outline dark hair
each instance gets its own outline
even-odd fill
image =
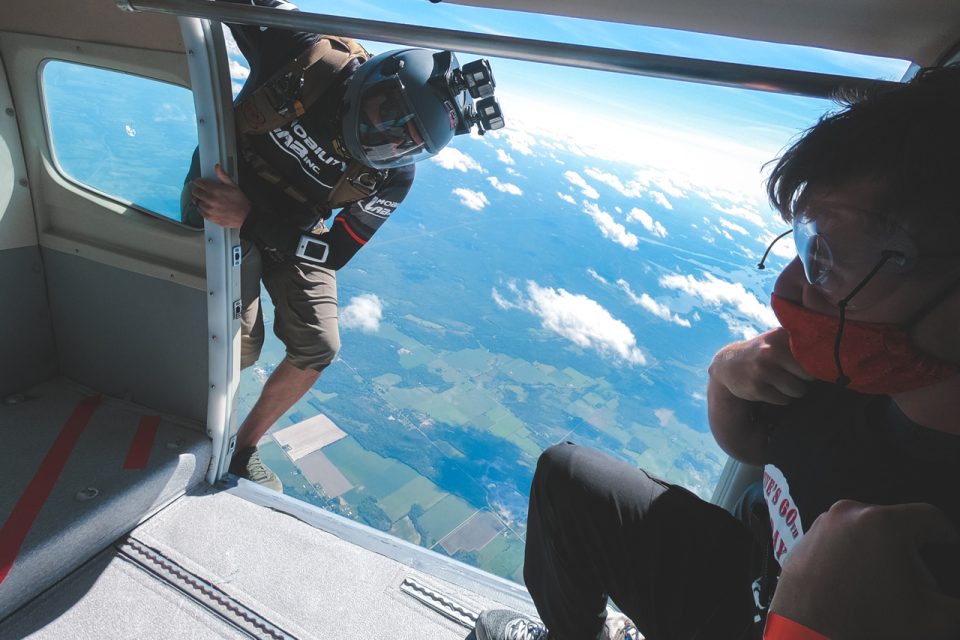
[[[803,206],[811,190],[832,189],[866,179],[876,181],[881,187],[882,213],[917,230],[960,221],[960,64],[920,71],[910,82],[890,89],[885,88],[843,98],[844,108],[822,118],[779,157],[767,183],[767,191],[771,203],[788,224]]]

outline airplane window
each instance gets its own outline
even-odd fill
[[[42,84],[51,148],[58,170],[70,180],[114,199],[167,219],[181,223],[180,196],[184,178],[189,168],[192,154],[198,143],[192,93],[188,89],[168,83],[125,73],[68,62],[54,60],[46,63],[42,73]]]

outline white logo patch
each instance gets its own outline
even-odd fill
[[[793,501],[787,480],[781,470],[775,466],[767,464],[764,469],[763,486],[765,498],[769,512],[773,539],[773,549],[777,560],[782,566],[790,552],[799,540],[804,535],[804,531],[799,511]]]
[[[323,167],[319,164],[337,166],[341,173],[347,170],[347,163],[327,151],[312,138],[298,121],[294,121],[290,129],[279,128],[272,131],[269,136],[283,151],[297,159],[304,172],[319,184],[327,188],[333,188],[333,185],[323,182],[320,178]]]
[[[377,197],[360,203],[360,209],[373,216],[385,219],[399,206],[398,202],[392,201]]]

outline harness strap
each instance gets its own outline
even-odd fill
[[[355,58],[364,63],[371,55],[358,43],[352,39],[335,36],[320,36],[319,40],[309,49],[283,66],[270,78],[235,106],[237,131],[247,134],[259,134],[266,133],[286,124],[303,115],[310,106],[331,87],[341,71]]]

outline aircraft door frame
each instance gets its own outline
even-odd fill
[[[209,379],[207,415],[207,432],[213,443],[213,453],[206,480],[213,484],[226,473],[236,442],[236,397],[239,380],[241,295],[240,290],[240,270],[241,258],[239,229],[226,229],[205,220],[204,233],[208,302],[207,307],[208,323],[207,332]],[[221,22],[181,17],[179,21],[186,51],[197,116],[201,177],[216,179],[214,167],[218,162],[235,180],[237,175],[237,154],[229,67]]]

